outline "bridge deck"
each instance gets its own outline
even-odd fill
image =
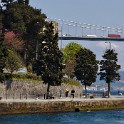
[[[78,37],[74,36],[63,36],[61,37],[60,35],[59,40],[82,40],[95,41],[124,41],[124,38],[117,38],[103,37],[80,37],[76,36]]]

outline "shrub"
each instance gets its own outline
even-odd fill
[[[63,77],[62,82],[63,83],[73,85],[79,86],[80,84],[80,82],[75,80],[71,78],[69,78]]]
[[[5,74],[5,78],[6,80],[15,79],[26,79],[33,80],[37,80],[41,81],[41,77],[34,74],[11,74],[13,75],[9,74]]]

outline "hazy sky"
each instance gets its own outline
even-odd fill
[[[46,16],[50,18],[54,18],[79,22],[82,23],[87,23],[97,25],[106,26],[111,27],[124,28],[124,0],[30,0],[30,5],[37,8],[42,10],[42,13],[46,14]],[[94,41],[96,42],[90,41],[76,41],[76,42],[81,44],[85,47],[91,50],[97,55],[97,59],[102,59],[101,55],[102,56],[103,55],[106,48],[109,48],[110,44],[110,43],[106,44],[105,45],[105,41]],[[124,42],[117,42],[113,41],[115,42],[111,42],[111,46],[114,50],[115,49],[118,54],[118,62],[121,66],[122,69],[120,70],[124,70],[124,60],[123,56],[124,50]],[[63,46],[67,44],[70,41],[63,41]],[[123,32],[123,36],[124,38],[124,34]]]

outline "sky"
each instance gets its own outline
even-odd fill
[[[41,12],[45,14],[46,14],[47,17],[73,21],[83,23],[85,23],[110,27],[124,28],[124,0],[30,0],[30,5],[37,8],[37,9],[41,9]],[[78,43],[94,52],[95,53],[98,60],[101,60],[104,53],[105,49],[110,47],[110,44],[112,49],[116,49],[115,50],[118,54],[118,64],[122,65],[121,66],[121,70],[123,70],[124,72],[124,59],[123,55],[124,51],[124,42],[112,41],[113,42],[104,43],[107,41],[71,41],[71,42],[75,42]],[[62,41],[63,45],[62,44],[63,48],[68,42],[69,44],[70,41]],[[124,37],[124,33],[122,33],[122,37]]]

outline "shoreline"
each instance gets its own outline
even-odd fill
[[[88,98],[70,98],[52,99],[26,99],[28,100],[24,99],[21,100],[17,99],[7,99],[9,100],[4,99],[0,100],[0,115],[15,114],[27,114],[34,113],[32,114],[39,113],[45,113],[68,112],[72,112],[87,111],[91,111],[106,110],[123,109],[124,109],[124,97],[116,98],[112,97],[114,98],[96,98],[92,99]]]

